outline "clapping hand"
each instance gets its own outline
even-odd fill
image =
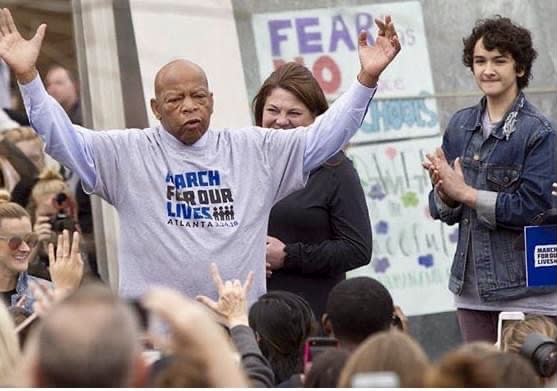
[[[477,194],[476,190],[470,186],[466,184],[463,172],[460,158],[456,158],[452,167],[448,162],[442,149],[437,147],[435,153],[426,155],[427,161],[423,162],[422,166],[428,170],[433,183],[437,192],[442,200],[451,207],[455,207],[460,203],[464,203],[471,207],[475,206]]]

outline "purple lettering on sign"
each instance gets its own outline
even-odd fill
[[[374,38],[371,29],[373,26],[373,19],[374,19],[372,15],[367,13],[358,13],[356,16],[356,34],[359,34],[360,31],[364,30],[368,32],[368,44],[373,45],[374,43]]]
[[[329,52],[336,52],[339,41],[343,41],[349,50],[354,51],[355,49],[354,43],[353,43],[349,33],[346,25],[341,15],[335,15],[332,19],[332,27],[331,40],[329,50]]]
[[[273,56],[281,56],[280,45],[281,41],[287,40],[287,36],[278,32],[281,30],[292,27],[291,20],[272,20],[268,22],[272,51]]]
[[[298,40],[299,50],[301,54],[319,53],[323,52],[321,41],[321,32],[307,32],[306,29],[308,27],[315,26],[319,26],[319,19],[314,17],[312,18],[297,18],[295,21]]]

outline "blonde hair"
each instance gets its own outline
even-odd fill
[[[43,143],[41,139],[38,135],[32,128],[28,127],[19,127],[8,130],[4,132],[5,137],[11,142],[15,144],[24,141],[36,140],[40,142],[42,148]]]
[[[366,339],[356,350],[352,355],[342,370],[339,381],[338,386],[342,388],[350,387],[352,378],[356,373],[375,372],[381,372],[385,371],[397,373],[400,381],[400,387],[422,387],[424,382],[423,378],[430,364],[429,360],[422,348],[413,338],[408,335],[397,330],[388,330],[390,331],[381,332],[374,334]]]
[[[38,178],[38,181],[35,185],[32,190],[31,197],[34,198],[41,195],[45,194],[49,194],[61,192],[68,191],[69,189],[68,185],[64,182],[62,175],[55,169],[51,167],[48,167],[41,172]]]
[[[540,315],[526,315],[525,319],[521,321],[513,323],[506,327],[503,331],[501,346],[501,350],[512,352],[519,352],[528,335],[532,333],[538,333],[556,340],[557,338],[557,326],[547,317]]]
[[[3,302],[0,301],[0,384],[5,384],[9,377],[13,375],[21,353],[20,351],[18,338],[12,318]]]
[[[43,170],[39,176],[37,183],[33,187],[27,208],[28,212],[32,217],[34,221],[35,218],[35,212],[37,208],[37,199],[43,195],[63,193],[73,198],[72,194],[69,187],[60,174],[52,167],[48,167]]]
[[[25,217],[30,217],[28,212],[24,208],[18,204],[10,201],[10,193],[5,189],[0,189],[0,226],[3,219],[19,219]]]

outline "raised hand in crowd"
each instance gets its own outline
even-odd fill
[[[223,318],[230,330],[231,335],[231,339],[241,357],[241,363],[248,378],[251,386],[259,388],[273,387],[274,383],[274,375],[271,367],[258,346],[254,331],[249,327],[247,295],[252,285],[254,276],[253,272],[249,272],[245,282],[242,284],[239,280],[227,281],[223,282],[216,264],[212,263],[210,267],[211,275],[218,292],[218,300],[215,301],[205,296],[198,296],[197,300],[203,303],[218,315]]]
[[[73,239],[70,243],[69,230],[64,230],[62,234],[58,236],[58,239],[55,256],[53,243],[49,244],[49,268],[53,284],[56,292],[61,295],[67,294],[77,290],[81,282],[84,272],[84,264],[81,256],[80,247],[80,235],[76,230],[73,234]]]
[[[149,292],[143,299],[143,303],[146,308],[168,325],[172,339],[171,343],[173,351],[177,354],[190,354],[194,351],[196,356],[200,358],[207,369],[207,375],[209,379],[209,384],[213,387],[247,387],[248,383],[244,375],[234,359],[234,351],[230,342],[226,336],[222,327],[218,325],[204,306],[183,296],[176,291],[166,288],[158,288]]]
[[[27,40],[23,38],[16,27],[12,16],[10,12],[7,8],[3,8],[0,12],[0,56],[10,67],[14,72],[18,81],[24,84],[29,82],[34,79],[37,74],[36,64],[46,29],[46,24],[41,24],[38,28],[33,38]]]
[[[69,231],[65,230],[58,237],[56,252],[55,252],[53,243],[49,244],[48,252],[50,268],[49,268],[54,290],[33,282],[31,289],[36,300],[33,305],[33,310],[39,316],[44,316],[56,302],[61,300],[79,288],[84,272],[84,264],[81,257],[79,241],[80,241],[80,236],[78,232],[73,232],[73,239],[70,245]]]
[[[360,32],[358,38],[358,52],[361,65],[361,70],[358,76],[358,80],[363,84],[369,87],[375,86],[380,75],[388,65],[396,56],[400,50],[401,46],[393,23],[390,16],[385,16],[384,22],[376,17],[375,22],[379,30],[373,45],[368,45],[368,34],[365,30]]]
[[[227,281],[223,282],[216,264],[212,263],[210,267],[211,275],[219,296],[217,302],[208,297],[200,295],[196,299],[211,309],[225,320],[229,328],[239,325],[248,325],[248,312],[247,295],[253,282],[253,272],[248,273],[246,280],[243,284],[238,280]]]

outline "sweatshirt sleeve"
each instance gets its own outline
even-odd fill
[[[339,151],[359,129],[362,123],[371,101],[376,91],[376,88],[369,88],[364,86],[356,80],[347,91],[342,95],[331,105],[327,111],[316,119],[313,124],[308,127],[304,155],[304,172],[308,173],[320,165]]]
[[[241,362],[252,387],[261,388],[270,388],[274,386],[274,374],[267,360],[263,355],[257,344],[253,330],[247,326],[238,325],[234,327],[230,330],[233,343],[241,355]]]
[[[40,135],[46,146],[46,152],[54,158],[77,173],[86,188],[93,189],[95,185],[97,175],[94,163],[94,152],[90,142],[85,135],[89,130],[72,124],[67,114],[57,101],[48,94],[39,76],[27,84],[19,85],[31,127]]]

